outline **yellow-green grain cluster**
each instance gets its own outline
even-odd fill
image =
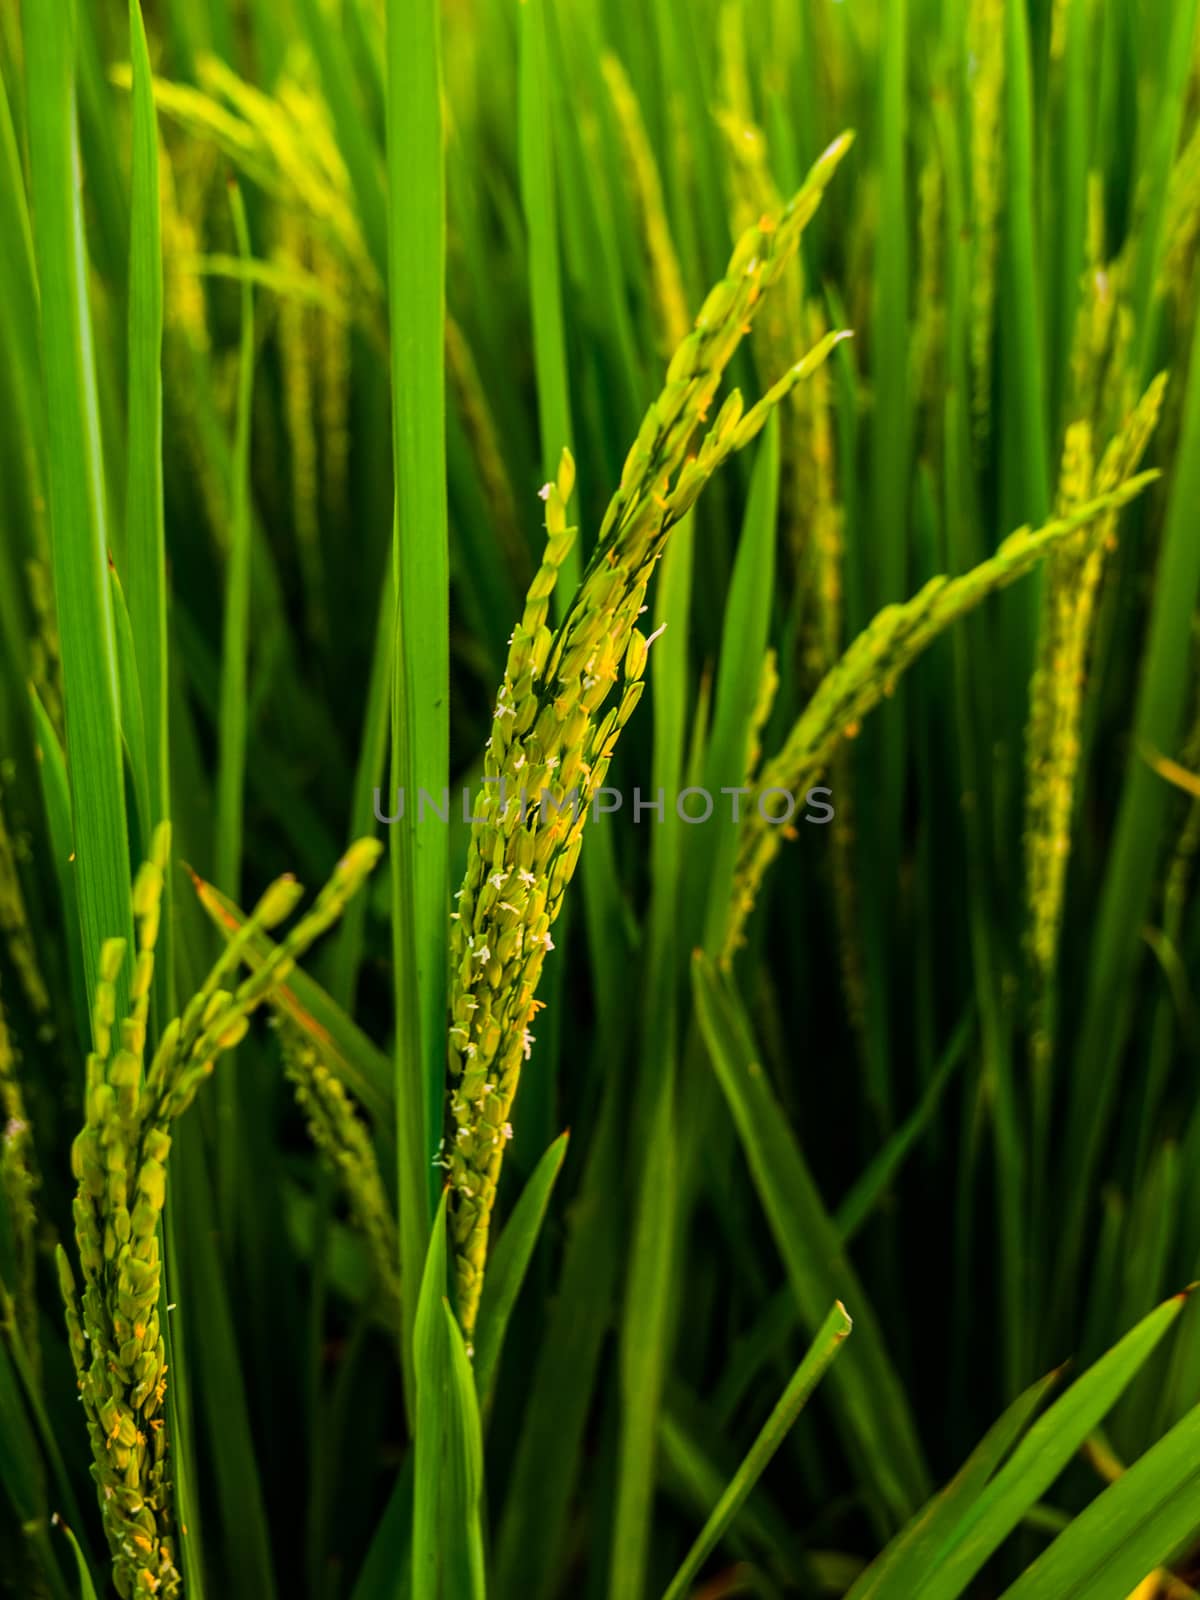
[[[177,1595],[182,1585],[175,1557],[164,1406],[168,1372],[160,1319],[161,1268],[159,1222],[165,1200],[171,1123],[189,1104],[222,1053],[234,1047],[245,1034],[249,1016],[287,976],[301,952],[335,921],[378,857],[377,841],[360,841],[346,853],[310,911],[278,946],[271,959],[231,991],[221,985],[237,966],[241,945],[233,939],[183,1013],[164,1029],[148,1067],[145,1062],[148,1016],[170,831],[166,823],[155,831],[151,860],[141,868],[132,891],[137,938],[127,1016],[117,1018],[117,983],[126,959],[125,940],[109,939],[102,949],[92,1017],[93,1048],[87,1060],[86,1121],[72,1148],[75,1237],[83,1288],[78,1297],[73,1269],[61,1246],[57,1256],[71,1349],[91,1440],[93,1465],[117,1591],[126,1600]],[[289,877],[268,888],[247,924],[246,939],[292,914],[303,890]]]
[[[399,1330],[401,1323],[401,1297],[398,1267],[399,1253],[396,1225],[369,1133],[341,1082],[326,1066],[312,1042],[282,1013],[277,1021],[285,1069],[315,1145],[327,1159],[341,1182],[352,1217],[366,1241],[379,1295],[381,1312],[389,1328]]]
[[[856,732],[863,716],[891,693],[900,675],[940,632],[991,594],[1027,573],[1058,545],[1100,519],[1107,519],[1143,490],[1156,474],[1148,473],[1122,481],[1109,492],[1096,496],[1067,516],[1053,520],[1034,532],[1025,527],[1008,536],[991,558],[959,578],[934,577],[909,601],[882,609],[823,680],[793,728],[782,750],[762,768],[757,794],[774,789],[802,795],[824,768],[842,739]],[[785,829],[766,820],[754,802],[745,809],[723,958],[732,959],[766,871],[779,851]]]
[[[476,1318],[494,1197],[522,1063],[532,1048],[537,985],[562,897],[577,862],[589,806],[605,779],[617,739],[641,694],[649,641],[638,628],[650,578],[671,527],[689,510],[722,460],[755,437],[774,405],[823,361],[837,335],[828,336],[747,412],[735,390],[696,449],[693,436],[706,420],[724,373],[766,292],[779,280],[850,141],[846,135],[828,148],[786,209],[746,231],[668,368],[666,386],[647,412],[603,521],[593,558],[557,632],[546,625],[551,593],[575,532],[566,522],[574,468],[565,454],[556,482],[545,486],[547,545],[512,641],[486,752],[483,790],[476,802],[468,862],[452,920],[449,1058],[449,1133],[444,1158],[453,1190],[452,1223],[460,1320],[469,1335]]]
[[[1115,539],[1116,512],[1112,509],[1059,545],[1048,559],[1026,743],[1026,807],[1025,830],[1029,952],[1035,1007],[1031,1044],[1035,1069],[1040,1072],[1051,1044],[1050,1023],[1042,1010],[1056,960],[1080,759],[1088,657],[1098,593],[1106,555]],[[1107,449],[1098,469],[1094,467],[1091,423],[1084,419],[1067,429],[1059,493],[1059,516],[1070,517],[1096,493],[1106,495],[1137,469],[1158,420],[1166,382],[1164,374],[1157,377]]]

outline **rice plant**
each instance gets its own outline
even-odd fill
[[[0,731],[0,1594],[133,1600],[517,1600],[841,1596],[848,1600],[1176,1600],[1200,1588],[1200,1186],[1195,869],[1200,830],[1200,356],[1200,43],[1196,2],[652,0],[165,0],[151,8],[26,0],[0,11]]]

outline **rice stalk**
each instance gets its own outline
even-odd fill
[[[164,1600],[181,1592],[172,1514],[168,1442],[163,1408],[168,1373],[159,1318],[161,1271],[159,1236],[173,1121],[185,1111],[220,1056],[235,1047],[247,1030],[249,1017],[289,975],[297,959],[338,917],[379,857],[378,841],[362,840],[348,850],[310,910],[277,946],[272,959],[230,991],[222,986],[237,964],[238,940],[231,941],[183,1012],[164,1029],[148,1066],[145,1059],[150,998],[165,876],[170,856],[170,824],[155,830],[150,859],[140,870],[132,893],[137,942],[127,1015],[117,1018],[117,982],[126,959],[125,941],[110,938],[101,951],[92,1021],[93,1048],[87,1059],[86,1122],[72,1145],[72,1168],[78,1187],[73,1207],[82,1296],[66,1252],[60,1245],[56,1256],[72,1356],[87,1421],[101,1512],[112,1558],[114,1583],[123,1600]],[[269,886],[246,925],[253,931],[274,927],[294,911],[303,890],[288,876]]]
[[[531,1051],[538,982],[565,889],[577,863],[589,807],[604,781],[618,736],[640,698],[649,642],[637,628],[649,580],[671,527],[690,509],[721,462],[756,436],[774,405],[822,362],[838,336],[826,338],[744,414],[740,393],[733,391],[698,450],[689,448],[764,293],[778,280],[851,140],[843,135],[821,156],[785,210],[745,232],[668,369],[666,387],[647,412],[601,526],[590,566],[553,636],[545,621],[559,570],[574,540],[565,515],[574,480],[573,464],[565,454],[556,480],[545,486],[547,546],[512,641],[485,755],[484,788],[475,805],[468,861],[450,937],[449,1137],[443,1157],[452,1189],[451,1219],[459,1316],[468,1339],[474,1326],[482,1283],[491,1215],[522,1062]],[[615,684],[621,696],[601,719],[600,711]]]
[[[934,577],[906,603],[885,607],[860,634],[821,683],[778,754],[762,769],[754,802],[746,807],[739,843],[738,865],[722,959],[728,964],[740,944],[745,922],[755,903],[758,889],[787,832],[775,813],[759,804],[772,792],[802,797],[842,741],[857,734],[863,716],[890,695],[899,676],[946,627],[987,598],[1033,569],[1055,547],[1095,521],[1105,522],[1157,478],[1153,472],[1131,477],[1064,518],[1054,519],[1035,531],[1023,527],[1007,537],[992,557],[959,578]]]

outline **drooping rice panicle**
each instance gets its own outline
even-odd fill
[[[401,1323],[401,1296],[398,1266],[399,1249],[396,1225],[369,1133],[343,1085],[322,1060],[315,1047],[296,1024],[282,1013],[275,1019],[283,1051],[284,1068],[315,1145],[332,1166],[342,1186],[352,1216],[367,1245],[384,1321],[398,1336]]]
[[[164,1402],[168,1373],[159,1320],[161,1270],[158,1225],[165,1199],[171,1124],[188,1106],[220,1055],[234,1047],[245,1034],[249,1015],[291,971],[297,958],[337,917],[379,857],[378,841],[362,840],[348,850],[308,914],[296,924],[268,962],[231,992],[217,986],[230,967],[227,950],[202,989],[163,1031],[151,1063],[145,1061],[147,1023],[165,873],[170,855],[170,828],[165,822],[155,830],[150,861],[140,869],[132,891],[137,943],[127,1016],[116,1017],[116,983],[126,956],[124,940],[109,939],[103,948],[92,1019],[93,1048],[87,1060],[86,1121],[71,1150],[78,1188],[74,1204],[75,1238],[84,1288],[79,1296],[66,1250],[56,1252],[71,1350],[88,1426],[102,1517],[112,1557],[114,1583],[123,1600],[163,1600],[182,1591],[175,1557]],[[301,890],[289,877],[270,885],[249,920],[255,929],[271,928],[294,911]]]
[[[1035,1081],[1045,1087],[1054,1021],[1045,1013],[1057,954],[1076,793],[1089,650],[1098,591],[1106,556],[1115,538],[1115,513],[1111,512],[1056,548],[1048,559],[1026,741],[1026,805],[1025,832],[1028,923],[1027,945],[1031,969],[1034,1012],[1031,1030],[1031,1053]],[[1086,420],[1068,427],[1059,496],[1059,516],[1070,517],[1095,493],[1107,494],[1137,469],[1159,418],[1166,381],[1165,373],[1154,380],[1095,470],[1092,458],[1092,427]]]
[[[1003,159],[1002,119],[1005,64],[1005,0],[970,0],[967,20],[970,116],[970,194],[972,249],[970,344],[972,380],[972,407],[977,438],[983,441],[990,431],[993,332],[996,304],[1000,201],[1003,190]]]
[[[721,462],[756,436],[774,405],[822,362],[838,336],[828,336],[746,413],[739,393],[731,394],[697,451],[691,446],[762,297],[782,274],[851,139],[845,134],[822,155],[787,208],[749,230],[736,245],[723,280],[713,289],[668,368],[666,387],[646,415],[604,519],[592,559],[556,633],[546,624],[550,595],[574,533],[565,520],[574,467],[565,453],[557,481],[545,486],[547,546],[512,641],[485,757],[484,789],[475,806],[467,868],[451,926],[449,1141],[444,1159],[452,1186],[452,1229],[460,1321],[469,1337],[478,1308],[493,1203],[522,1062],[532,1047],[537,985],[564,890],[576,866],[589,806],[604,781],[617,739],[640,696],[649,640],[637,629],[648,582],[671,528],[689,509]],[[621,697],[603,716],[600,708],[618,684]]]
[[[755,797],[744,809],[735,882],[723,955],[726,962],[733,958],[762,879],[781,846],[785,828],[763,816],[757,802],[773,789],[800,799],[829,761],[841,741],[856,732],[863,716],[889,695],[897,679],[939,633],[986,598],[1030,571],[1056,546],[1089,525],[1104,521],[1143,491],[1158,475],[1151,472],[1127,479],[1110,492],[1094,498],[1067,518],[1056,519],[1035,530],[1022,528],[1010,535],[990,558],[959,578],[934,577],[906,603],[885,607],[860,634],[821,683],[779,754],[762,768]]]
[[[665,206],[657,163],[645,129],[637,99],[624,68],[616,56],[607,52],[601,62],[621,137],[629,188],[635,200],[652,284],[658,324],[662,330],[665,348],[672,351],[687,335],[689,323],[686,292]]]

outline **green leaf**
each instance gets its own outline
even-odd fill
[[[764,429],[751,480],[751,486],[725,607],[711,731],[707,757],[705,786],[714,797],[724,787],[741,787],[747,781],[749,732],[760,691],[774,595],[780,466],[780,425],[777,413],[772,413]],[[718,825],[714,850],[711,828],[703,828],[693,835],[696,848],[703,851],[706,871],[696,879],[707,893],[703,941],[710,953],[719,947],[726,920],[737,849],[737,828]]]
[[[438,797],[449,780],[448,524],[446,478],[444,341],[445,199],[439,7],[435,0],[387,0],[388,213],[394,468],[396,497],[393,542],[396,641],[392,710],[392,786],[406,793],[405,819],[390,830],[396,1017],[395,1103],[397,1130],[401,1279],[407,1290],[403,1341],[406,1396],[413,1399],[411,1286],[419,1282],[428,1229],[435,1169],[431,1166],[441,1132],[445,1048],[445,947],[448,905],[446,829],[417,826],[419,789]]]
[[[1092,1431],[1101,1422],[1183,1309],[1187,1296],[1179,1294],[1157,1308],[1083,1374],[1031,1429],[980,1495],[930,1552],[920,1585],[912,1600],[957,1600],[997,1548],[1057,1478]]]
[[[527,1182],[493,1250],[482,1295],[475,1337],[474,1371],[477,1389],[485,1411],[489,1403],[508,1324],[544,1222],[551,1196],[567,1151],[569,1132],[564,1132],[544,1153]]]
[[[844,1244],[849,1244],[870,1215],[881,1195],[895,1176],[933,1118],[947,1085],[964,1058],[974,1025],[973,1013],[969,1011],[959,1025],[946,1048],[925,1093],[906,1121],[896,1130],[855,1183],[838,1208],[835,1220]]]
[[[475,1382],[461,1332],[446,1298],[446,1191],[436,1213],[419,1294],[414,1332],[414,1356],[416,1387],[412,1584],[413,1600],[482,1600],[484,1593],[483,1558],[480,1512],[483,1477],[482,1438]]]
[[[444,1191],[434,1219],[421,1281],[413,1333],[414,1392],[413,1425],[415,1448],[413,1491],[412,1572],[412,1600],[438,1600],[441,1590],[443,1472],[446,1446],[446,1415],[445,1394],[448,1377],[448,1346],[442,1309],[446,1288],[447,1240],[446,1195]]]
[[[928,1502],[861,1575],[847,1595],[845,1600],[909,1600],[927,1568],[931,1555],[965,1514],[1032,1420],[1059,1374],[1053,1373],[1033,1384],[1016,1399],[986,1434],[951,1481]]]
[[[120,737],[116,643],[107,568],[109,540],[80,182],[80,155],[74,70],[76,40],[74,7],[32,6],[24,19],[28,83],[30,159],[49,436],[49,492],[54,580],[66,701],[68,773],[72,803],[80,925],[89,1005],[94,991],[101,945],[109,937],[131,938],[130,878]],[[127,976],[118,980],[118,1015],[128,1007]]]
[[[692,965],[696,1002],[705,1042],[747,1158],[751,1174],[794,1291],[803,1321],[816,1330],[831,1300],[843,1300],[855,1306],[856,1345],[847,1359],[838,1363],[833,1382],[838,1402],[836,1418],[851,1457],[869,1482],[883,1514],[876,1519],[888,1525],[907,1518],[926,1493],[926,1472],[907,1403],[867,1298],[846,1256],[835,1224],[825,1210],[801,1152],[764,1077],[749,1028],[734,993],[706,957],[698,952]]]
[[[247,730],[247,669],[250,617],[250,453],[255,354],[253,283],[247,278],[242,281],[240,296],[241,318],[228,564],[225,579],[220,705],[218,722],[217,809],[214,849],[215,875],[219,888],[236,899],[240,895]],[[230,184],[230,200],[240,257],[248,261],[251,253],[244,202],[237,184]]]
[[[151,826],[170,816],[169,774],[166,577],[162,450],[163,433],[161,355],[163,331],[163,282],[157,126],[150,65],[139,0],[130,0],[133,123],[130,275],[128,445],[126,501],[129,612],[144,718]]]
[[[1198,1406],[1101,1494],[1067,1528],[1004,1595],[1003,1600],[1107,1600],[1108,1596],[1131,1594],[1149,1573],[1191,1543],[1200,1527],[1200,1410]]]
[[[671,1309],[677,1271],[677,1238],[679,1227],[679,1160],[675,1062],[669,1056],[662,1062],[642,1158],[638,1201],[626,1281],[620,1343],[620,1409],[616,1502],[609,1570],[609,1600],[637,1600],[644,1593],[648,1558],[651,1547],[659,1416],[674,1327]]]
[[[82,1550],[76,1537],[69,1525],[58,1519],[58,1525],[70,1545],[75,1559],[81,1600],[97,1600],[97,1592],[88,1566]]]
[[[665,1592],[663,1600],[682,1600],[709,1554],[716,1548],[817,1386],[840,1351],[853,1325],[843,1306],[837,1302],[829,1314],[768,1419]]]
[[[529,288],[543,474],[547,480],[555,478],[563,449],[571,449],[573,443],[560,268],[555,175],[555,126],[551,104],[544,0],[524,0],[520,8],[520,47],[518,108],[521,199],[529,238]],[[554,597],[555,613],[559,618],[579,584],[581,558],[577,543],[563,562]]]

